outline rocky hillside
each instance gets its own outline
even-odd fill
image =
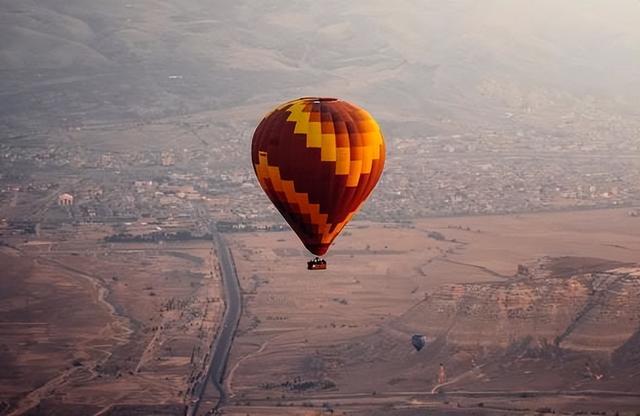
[[[88,120],[141,119],[253,105],[267,108],[283,99],[305,95],[335,95],[367,103],[367,108],[395,129],[421,132],[428,126],[461,122],[461,126],[509,124],[514,115],[542,128],[573,120],[575,124],[587,123],[577,113],[609,123],[610,113],[637,112],[638,76],[632,69],[639,64],[640,6],[635,0],[619,0],[614,7],[598,2],[540,0],[536,2],[489,0],[480,5],[472,0],[449,2],[417,0],[350,2],[332,0],[317,4],[305,2],[278,2],[259,4],[246,0],[216,2],[155,0],[92,3],[90,7],[82,0],[20,1],[0,0],[0,88],[3,92],[0,119],[12,125],[34,127],[34,119],[47,116],[44,126],[71,120],[78,125]],[[246,110],[247,119],[254,120],[256,109]]]
[[[460,390],[483,391],[489,390],[512,391],[598,390],[632,392],[640,390],[640,266],[598,259],[565,257],[542,259],[534,264],[521,266],[512,278],[491,283],[445,285],[397,319],[374,334],[355,339],[351,343],[335,348],[333,365],[340,370],[329,375],[341,386],[340,380],[356,374],[364,380],[360,388],[411,391],[436,388],[439,364],[443,363],[448,374],[447,383],[439,387],[448,391]],[[426,334],[428,345],[419,353],[410,346],[410,336],[416,333]]]
[[[541,344],[551,344],[561,348],[582,351],[599,351],[612,353],[633,336],[640,326],[640,267],[590,259],[548,259],[508,281],[489,284],[460,284],[444,286],[404,316],[402,324],[435,337],[446,337],[448,341],[463,346],[483,345],[504,348],[525,337],[531,337],[533,342]],[[581,272],[567,274],[571,264]]]

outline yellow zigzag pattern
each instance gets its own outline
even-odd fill
[[[380,148],[382,144],[382,137],[379,126],[365,111],[361,110],[356,114],[360,136],[364,145],[353,147],[336,147],[336,136],[332,122],[325,122],[324,130],[322,121],[310,121],[311,113],[305,110],[310,103],[303,101],[295,101],[286,109],[290,114],[286,120],[295,122],[294,133],[306,135],[306,148],[321,148],[321,161],[336,162],[335,175],[348,175],[346,186],[351,187],[357,186],[361,174],[370,174],[372,167],[372,161],[380,159]]]
[[[330,243],[352,217],[357,209],[346,217],[345,220],[337,224],[331,233],[330,231],[332,224],[327,223],[328,215],[320,213],[320,205],[309,203],[308,194],[296,192],[294,188],[294,182],[291,180],[282,180],[278,167],[269,166],[267,160],[267,152],[259,152],[259,162],[256,166],[256,170],[258,178],[264,190],[268,189],[265,181],[269,179],[275,191],[283,193],[288,203],[293,204],[297,204],[302,214],[309,215],[313,224],[318,225],[318,233],[322,236],[321,243]]]

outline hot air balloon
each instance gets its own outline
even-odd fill
[[[368,112],[351,103],[334,98],[303,97],[280,105],[264,117],[254,132],[251,149],[253,166],[261,187],[309,251],[317,256],[324,255],[334,240],[371,193],[382,174],[385,158],[385,146],[382,133],[377,123]],[[324,269],[322,259],[314,259],[307,265],[311,269]]]
[[[426,345],[427,341],[427,340],[426,336],[420,334],[416,334],[412,336],[411,341],[412,344],[414,348],[418,351],[419,351]]]

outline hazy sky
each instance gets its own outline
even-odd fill
[[[90,108],[93,117],[139,116],[175,113],[181,107],[185,112],[276,101],[302,95],[334,95],[366,101],[381,115],[398,120],[421,118],[425,108],[441,114],[492,107],[519,108],[551,102],[568,107],[586,99],[634,110],[640,97],[640,2],[636,0],[470,0],[448,1],[409,0],[311,1],[188,0],[93,2],[82,0],[19,1],[0,0],[0,72],[0,89],[5,91],[0,116],[34,119],[26,113],[54,111],[69,107],[75,112]],[[55,110],[32,99],[30,94],[59,94],[62,79],[67,90]],[[181,81],[167,81],[171,74],[183,74]]]

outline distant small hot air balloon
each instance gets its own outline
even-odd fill
[[[262,188],[308,250],[317,256],[324,255],[334,240],[370,194],[381,176],[385,159],[385,146],[383,136],[378,125],[368,112],[348,102],[334,98],[303,97],[280,105],[267,115],[260,123],[254,132],[251,151],[254,170]]]
[[[414,348],[418,351],[419,351],[426,345],[427,341],[426,335],[416,334],[412,336],[411,341],[412,344]]]

